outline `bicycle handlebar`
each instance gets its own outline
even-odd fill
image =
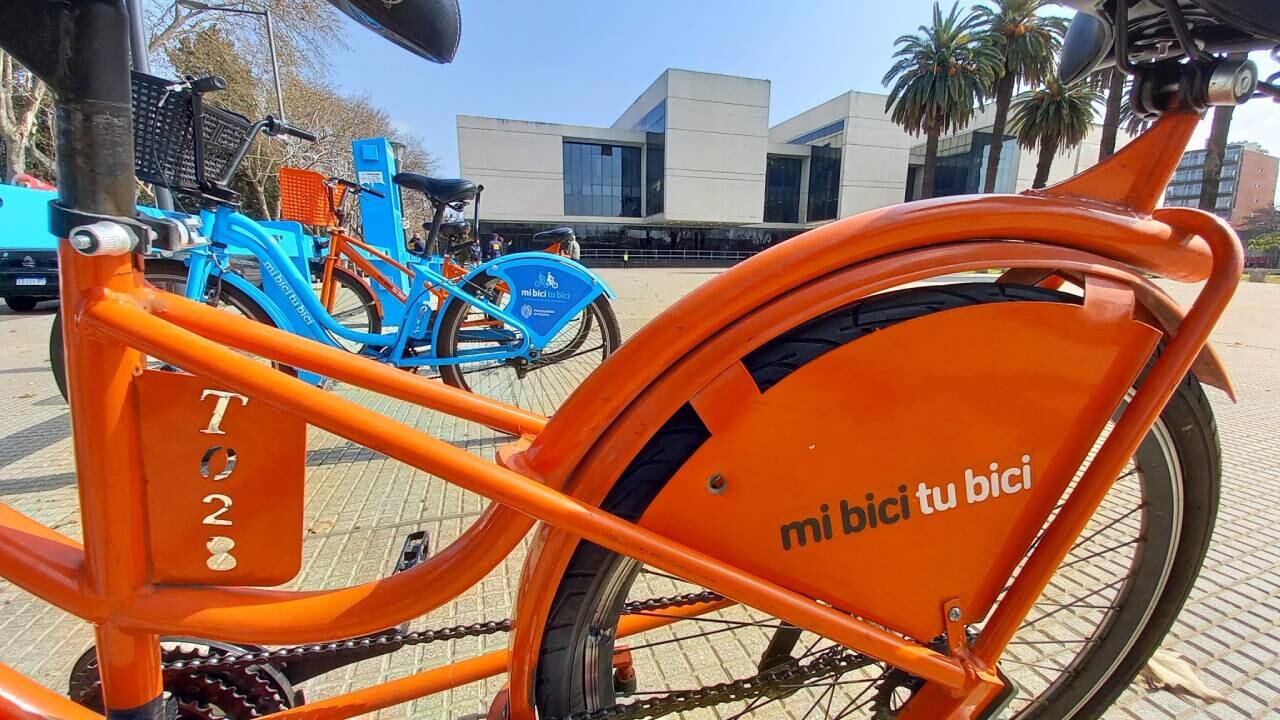
[[[342,186],[355,193],[366,193],[378,198],[383,199],[387,196],[384,193],[365,186],[360,185],[339,177],[331,177],[327,180],[333,184]]]
[[[302,140],[308,142],[316,142],[317,136],[310,132],[290,125],[284,121],[268,115],[263,122],[264,124],[263,129],[268,136],[288,135]]]

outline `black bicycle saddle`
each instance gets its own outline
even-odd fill
[[[393,181],[402,187],[421,192],[437,203],[442,203],[446,204],[475,198],[477,187],[473,182],[463,179],[444,179],[434,178],[414,173],[398,173],[393,177]]]
[[[358,22],[405,49],[433,62],[448,63],[453,60],[460,42],[461,18],[457,0],[332,0],[328,2]]]
[[[1182,56],[1183,52],[1175,27],[1164,0],[1064,0],[1062,4],[1073,6],[1079,11],[1072,20],[1063,44],[1059,73],[1064,82],[1073,82],[1100,68],[1115,65],[1114,40],[1118,32],[1125,32],[1128,61],[1136,64]],[[1199,49],[1207,53],[1236,52],[1271,48],[1280,43],[1280,11],[1275,0],[1177,0],[1174,7],[1187,27],[1190,39]],[[1117,28],[1117,2],[1124,2],[1125,28]]]

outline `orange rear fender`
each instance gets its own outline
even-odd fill
[[[880,291],[929,277],[985,267],[1042,268],[1047,261],[1079,274],[1090,273],[1129,285],[1142,280],[1121,263],[1080,251],[1032,243],[1002,242],[970,242],[931,247],[876,258],[795,287],[699,338],[693,349],[673,361],[654,365],[663,371],[644,388],[631,388],[622,373],[640,372],[623,357],[607,362],[570,401],[594,397],[594,387],[620,408],[607,424],[597,418],[567,416],[563,408],[524,452],[514,447],[503,461],[525,474],[559,473],[575,496],[587,503],[600,503],[637,452],[680,406],[691,401],[704,422],[734,415],[734,408],[717,403],[716,394],[699,392],[735,379],[724,371],[768,340],[812,318]],[[529,717],[532,675],[543,628],[540,621],[546,617],[558,581],[577,543],[576,537],[544,526],[536,535],[524,568],[512,642],[511,669],[512,717]],[[569,419],[577,423],[577,441],[590,450],[574,466],[562,468],[533,452],[542,443],[557,440],[556,427],[570,428]],[[703,313],[715,313],[719,302],[700,308]],[[619,351],[635,347],[638,336]],[[624,390],[634,399],[624,405]]]
[[[1175,334],[1186,313],[1168,294],[1145,277],[1134,274],[1129,280],[1139,306],[1137,313],[1138,318],[1158,328],[1167,336]],[[1236,392],[1223,362],[1212,345],[1206,343],[1197,357],[1191,369],[1200,381],[1223,391],[1232,401],[1236,401]],[[1056,288],[1067,282],[1082,287],[1083,277],[1077,273],[1056,269],[1019,268],[1006,271],[998,281],[1019,284]]]

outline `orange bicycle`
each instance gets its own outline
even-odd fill
[[[400,303],[408,302],[408,295],[384,272],[373,264],[373,260],[381,261],[407,278],[414,278],[412,270],[380,250],[347,232],[344,205],[349,195],[367,192],[377,197],[383,197],[382,193],[337,177],[326,177],[317,171],[286,167],[281,169],[278,176],[281,195],[281,218],[317,228],[323,233],[324,258],[319,267],[320,297],[325,309],[332,313],[354,312],[369,316],[369,327],[381,328],[383,317],[381,304],[368,282],[375,282]],[[441,258],[440,274],[451,280],[461,280],[467,273],[448,253]],[[463,223],[442,223],[439,234],[447,243],[461,237],[471,227]],[[440,304],[448,299],[448,292],[436,290],[432,292]],[[354,296],[340,301],[339,295]]]
[[[184,241],[178,227],[133,217],[128,59],[123,0],[13,0],[0,6],[0,43],[58,93],[60,195],[50,217],[60,237],[64,322],[83,543],[0,504],[0,576],[95,625],[96,645],[74,669],[71,700],[0,664],[0,715],[23,718],[348,718],[505,672],[509,685],[493,702],[491,717],[605,719],[650,717],[712,707],[722,717],[779,711],[798,716],[930,719],[1098,717],[1129,683],[1171,626],[1201,565],[1218,504],[1219,446],[1201,382],[1232,392],[1225,371],[1205,342],[1241,277],[1241,245],[1226,223],[1197,209],[1154,207],[1205,107],[1278,91],[1250,65],[1212,54],[1276,44],[1280,27],[1258,2],[1086,3],[1065,43],[1063,71],[1073,78],[1112,56],[1135,80],[1144,110],[1162,114],[1152,129],[1097,168],[1042,192],[935,199],[876,210],[815,229],[739,264],[672,306],[595,371],[550,420],[144,286],[140,248]],[[395,574],[355,587],[306,591],[271,589],[294,578],[301,562],[306,425],[338,434],[494,501],[452,544],[426,559],[412,542]],[[239,349],[510,433],[496,465],[237,353]],[[507,648],[302,705],[295,685],[318,673],[401,647],[509,630]],[[337,7],[419,55],[444,62],[455,54],[460,22],[452,0],[334,0]],[[534,523],[513,619],[413,632],[395,628],[460,596],[515,550]],[[1009,269],[996,283],[900,288],[910,282],[989,266]],[[1144,275],[1204,284],[1185,314]],[[148,370],[145,353],[184,372]]]

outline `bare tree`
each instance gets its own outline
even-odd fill
[[[248,213],[270,218],[280,217],[280,205],[277,175],[282,166],[317,170],[327,175],[351,178],[354,174],[351,142],[360,138],[384,136],[406,146],[401,159],[413,164],[414,169],[428,170],[435,162],[417,137],[398,137],[388,115],[364,96],[346,97],[333,90],[330,82],[314,78],[292,57],[282,58],[283,88],[290,123],[318,136],[313,144],[290,138],[259,138],[246,156],[232,184],[244,197],[244,208]],[[166,53],[168,61],[180,74],[223,76],[228,82],[228,89],[208,97],[207,102],[255,119],[264,116],[274,104],[271,83],[248,62],[236,39],[215,25],[184,36],[172,44]]]
[[[35,160],[40,166],[37,174],[47,178],[52,176],[52,155],[40,147],[37,138],[48,131],[47,118],[51,116],[51,99],[46,85],[5,53],[0,52],[0,141],[3,145],[3,181],[8,181],[17,173],[27,172],[30,161]]]
[[[192,8],[169,0],[148,0],[145,11],[148,34],[148,52],[158,54],[174,43],[216,24],[242,48],[265,49],[263,20],[260,15],[244,14],[271,11],[280,44],[310,58],[322,59],[330,48],[344,46],[338,14],[325,0],[206,0]]]

